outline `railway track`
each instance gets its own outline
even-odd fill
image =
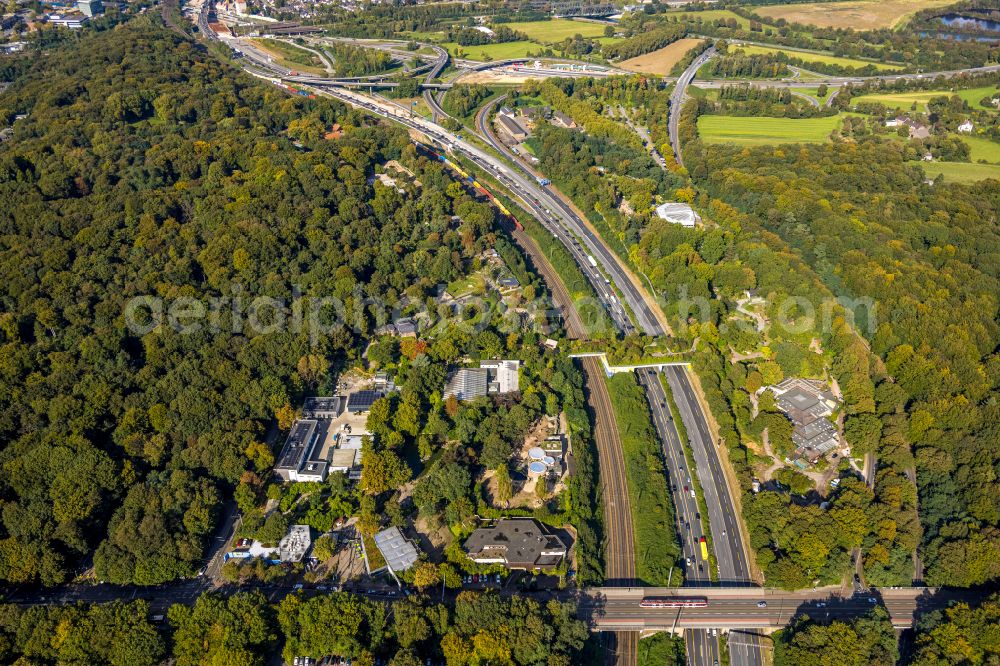
[[[605,517],[606,545],[606,585],[623,586],[636,585],[635,558],[630,503],[619,431],[604,378],[603,369],[596,358],[588,357],[581,360],[586,375],[587,397],[594,414],[594,430],[598,453],[602,495]],[[638,634],[634,632],[615,632],[614,653],[609,652],[609,662],[624,666],[636,664]]]

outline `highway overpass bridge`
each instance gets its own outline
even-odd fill
[[[876,606],[883,606],[888,610],[893,626],[899,629],[910,628],[918,615],[962,602],[975,603],[987,595],[973,591],[932,588],[875,588],[848,596],[841,596],[828,588],[823,590],[790,591],[742,586],[705,588],[588,588],[582,592],[579,607],[580,616],[588,621],[592,631],[674,631],[705,628],[770,630],[777,629],[804,615],[823,621],[838,619],[846,620],[866,614]],[[698,607],[666,608],[647,608],[639,605],[644,598],[705,600],[706,604]]]

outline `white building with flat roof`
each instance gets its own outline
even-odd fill
[[[674,202],[666,202],[656,208],[656,213],[658,217],[672,223],[680,225],[687,228],[694,228],[700,219],[689,204]]]
[[[520,360],[489,360],[480,362],[480,368],[487,370],[487,388],[489,393],[497,393],[502,394],[515,392],[519,391],[519,372]]]

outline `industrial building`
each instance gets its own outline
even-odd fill
[[[303,407],[303,415],[310,418],[325,419],[333,419],[341,415],[344,411],[346,402],[344,396],[333,396],[329,397],[311,397],[305,399]]]
[[[284,481],[315,482],[324,482],[330,472],[344,472],[351,478],[359,478],[362,438],[369,433],[362,431],[367,417],[361,416],[382,393],[373,391],[359,391],[348,396],[309,397],[305,400],[302,411],[303,417],[294,423],[278,457],[275,471]],[[352,428],[362,429],[361,434],[352,434]]]
[[[497,116],[497,123],[501,131],[505,134],[515,143],[519,143],[528,138],[530,134],[526,128],[515,118],[511,116],[501,114]]]
[[[380,392],[373,390],[359,390],[348,395],[346,408],[348,412],[355,414],[368,412],[375,401],[382,396]]]
[[[84,16],[91,17],[103,13],[104,8],[101,0],[77,0],[76,7]]]
[[[503,394],[517,392],[519,388],[519,374],[520,360],[490,360],[480,362],[480,368],[487,370],[487,389],[489,393],[496,393]]]
[[[470,559],[479,564],[501,564],[510,569],[550,569],[559,565],[567,553],[566,545],[555,535],[547,534],[539,522],[531,518],[507,518],[499,520],[493,527],[476,529],[465,542],[464,547]]]
[[[485,396],[487,392],[487,372],[482,369],[462,368],[451,373],[442,394],[444,398],[454,397],[459,401],[471,400]]]

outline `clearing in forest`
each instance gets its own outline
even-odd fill
[[[749,146],[788,143],[818,143],[827,141],[831,133],[840,126],[840,117],[836,116],[800,119],[765,117],[741,117],[714,115],[704,115],[698,118],[698,134],[705,143],[730,143]]]
[[[666,75],[670,73],[674,65],[678,62],[693,48],[702,44],[704,40],[691,38],[683,38],[663,48],[620,62],[617,67],[635,72],[662,75]]]

